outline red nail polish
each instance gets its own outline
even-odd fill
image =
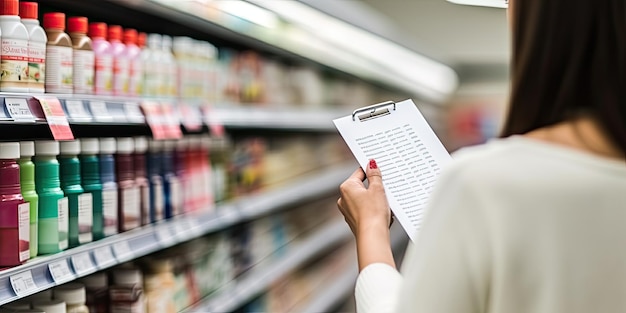
[[[372,169],[377,169],[378,167],[376,161],[373,159],[372,158],[369,162],[369,168]]]

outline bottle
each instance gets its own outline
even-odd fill
[[[68,20],[68,31],[72,41],[73,51],[73,90],[74,94],[93,94],[94,88],[94,80],[95,58],[91,39],[87,36],[88,28],[88,19],[85,17],[70,17]]]
[[[44,14],[43,19],[43,25],[48,39],[46,49],[45,86],[46,92],[53,93],[58,93],[71,94],[73,91],[73,55],[71,38],[65,31],[65,13],[54,12]]]
[[[182,207],[181,187],[180,182],[174,171],[174,167],[175,141],[171,140],[166,140],[163,145],[162,162],[162,173],[164,184],[165,208],[165,218],[168,219],[180,214]]]
[[[40,25],[38,18],[38,3],[34,2],[20,2],[20,13],[21,21],[25,26],[29,34],[28,49],[28,85],[30,93],[45,93],[45,75],[46,53],[47,36],[45,31]]]
[[[111,45],[106,39],[107,35],[107,25],[104,23],[89,23],[89,36],[92,40],[92,45],[95,57],[94,92],[97,95],[111,95],[113,87],[113,59]]]
[[[146,47],[147,34],[144,32],[139,32],[137,38],[137,45],[140,49],[140,53],[138,59],[139,59],[141,71],[139,80],[139,84],[137,87],[137,95],[142,96],[146,94],[145,84],[146,70],[146,65],[148,61],[147,57],[148,55],[148,50]]]
[[[110,313],[141,313],[146,312],[145,305],[143,287],[143,277],[141,272],[139,269],[131,268],[118,268],[113,271],[112,275],[114,284],[109,288],[110,308]]]
[[[110,236],[118,233],[118,187],[116,181],[115,160],[114,155],[116,151],[116,142],[114,138],[100,138],[100,153],[99,157],[100,171],[100,177],[102,185],[102,201],[104,225],[104,236]]]
[[[51,300],[47,301],[43,301],[33,302],[32,307],[33,305],[33,309],[43,310],[46,313],[66,313],[66,304],[64,301],[60,300]]]
[[[104,232],[103,199],[103,189],[100,177],[100,168],[98,156],[99,150],[99,142],[97,138],[83,138],[81,141],[81,153],[79,158],[81,169],[81,183],[86,193],[91,193],[92,197],[92,207],[93,211],[92,215],[93,221],[92,232],[94,241],[105,237]]]
[[[163,34],[162,39],[162,45],[161,52],[160,56],[161,60],[160,64],[163,66],[163,82],[161,94],[165,97],[171,98],[178,94],[177,89],[177,65],[172,52],[172,37]]]
[[[53,292],[53,296],[55,300],[60,300],[65,302],[66,306],[66,313],[91,313],[85,303],[86,301],[86,290],[84,285],[80,283],[68,283],[54,288]]]
[[[150,201],[151,205],[150,210],[150,219],[151,223],[154,223],[164,219],[164,204],[165,206],[164,194],[163,177],[161,176],[162,162],[162,142],[160,141],[151,139],[149,142],[149,151],[147,160],[148,162],[148,177],[150,185]]]
[[[127,52],[126,45],[122,41],[122,27],[118,25],[110,25],[108,28],[108,39],[111,45],[113,60],[113,94],[117,96],[124,96],[128,94],[129,78],[130,69],[129,66],[129,58]]]
[[[74,140],[72,141],[62,141],[60,144],[60,155],[58,159],[60,166],[60,172],[61,186],[65,195],[68,199],[69,211],[69,247],[75,247],[92,241],[93,237],[92,231],[93,219],[92,197],[91,193],[85,193],[81,183],[80,161],[78,157],[81,145],[80,140]]]
[[[191,173],[189,166],[187,163],[189,150],[189,137],[183,137],[176,141],[176,146],[174,154],[174,172],[179,180],[181,188],[181,202],[182,211],[186,212],[194,210],[194,204],[192,200],[193,194],[192,196],[191,190],[192,186],[190,177]]]
[[[126,49],[129,62],[129,83],[127,95],[134,97],[137,97],[142,94],[140,89],[141,85],[143,66],[141,58],[141,50],[137,43],[137,37],[138,35],[136,29],[125,29],[124,32],[124,44],[126,45]]]
[[[87,292],[86,303],[90,313],[109,313],[108,306],[109,301],[108,294],[108,278],[107,274],[103,272],[99,272],[82,278],[81,277],[80,282],[84,284]]]
[[[117,153],[115,157],[117,182],[119,190],[118,221],[119,223],[118,228],[119,232],[127,231],[141,226],[141,211],[139,190],[135,182],[134,159],[134,142],[133,138],[117,138]]]
[[[40,141],[35,141],[35,155],[34,159],[35,169],[35,182],[36,190],[39,196],[39,218],[38,222],[39,226],[38,232],[39,254],[45,254],[56,253],[67,249],[68,245],[68,200],[65,196],[60,186],[59,169],[59,163],[56,157],[59,153],[59,143],[51,140],[44,140]]]
[[[0,57],[1,61],[0,92],[21,92],[25,93],[29,92],[28,73],[28,48],[29,34],[27,29],[20,21],[18,0],[2,0],[0,3],[0,14],[1,52]]]
[[[147,177],[147,172],[146,155],[148,148],[148,142],[146,137],[135,137],[134,140],[135,147],[134,156],[135,181],[140,193],[141,219],[141,225],[146,225],[150,223],[150,194],[149,181]]]
[[[29,241],[30,232],[29,228],[30,220],[30,205],[25,202],[20,190],[20,171],[18,163],[16,161],[20,155],[20,147],[18,142],[2,142],[0,145],[0,238],[2,238],[0,245],[0,266],[14,266],[22,264],[30,258]]]
[[[184,99],[193,98],[193,82],[191,81],[193,68],[193,62],[191,54],[191,50],[193,42],[193,39],[186,37],[175,37],[173,40],[173,50],[177,66],[177,89],[179,97]]]
[[[29,210],[30,218],[30,232],[29,236],[30,258],[37,256],[38,252],[38,202],[39,198],[35,189],[35,166],[31,159],[35,154],[34,141],[22,141],[20,144],[20,158],[18,162],[20,169],[20,180],[21,192],[25,201],[29,203],[30,211]]]
[[[144,67],[144,72],[145,96],[150,97],[157,97],[162,96],[161,92],[163,83],[163,74],[164,72],[162,66],[154,66],[161,62],[162,38],[160,34],[148,34],[148,48],[144,50],[146,54],[141,57],[145,60]]]

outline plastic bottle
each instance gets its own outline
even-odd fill
[[[110,25],[108,28],[108,39],[112,49],[113,61],[113,94],[119,96],[124,96],[128,94],[130,70],[130,64],[126,46],[122,41],[122,27],[118,25]]]
[[[35,155],[34,141],[24,141],[20,143],[20,158],[18,162],[20,169],[20,180],[21,192],[25,201],[29,203],[30,211],[30,234],[29,236],[30,258],[37,256],[38,252],[38,202],[39,198],[35,189],[35,166],[31,158]]]
[[[51,140],[35,141],[35,158],[34,156],[36,188],[39,198],[39,221],[38,219],[39,228],[38,232],[39,254],[45,254],[56,253],[68,248],[68,200],[65,196],[60,186],[59,169],[59,163],[56,157],[59,153],[59,143]]]
[[[0,145],[0,239],[0,266],[13,266],[21,264],[30,258],[29,241],[30,232],[29,228],[30,220],[30,205],[25,202],[20,190],[20,171],[18,163],[16,161],[20,155],[20,147],[18,142],[2,142]]]
[[[177,66],[176,61],[172,52],[172,37],[163,34],[162,39],[162,45],[161,52],[160,56],[163,73],[163,89],[161,92],[162,95],[166,97],[174,97],[178,94],[177,89]]]
[[[175,173],[174,159],[176,142],[172,140],[166,140],[163,146],[162,163],[163,161],[162,170],[162,174],[164,182],[165,204],[165,218],[168,219],[181,213],[182,207],[182,194],[180,182]]]
[[[145,32],[140,32],[137,37],[137,44],[141,52],[140,53],[139,58],[141,65],[141,72],[140,85],[137,87],[138,91],[138,96],[143,96],[147,95],[146,86],[146,82],[145,82],[147,75],[147,66],[149,66],[148,62],[149,52],[148,48],[146,47],[147,35]]]
[[[46,313],[66,313],[66,304],[64,301],[60,300],[51,300],[47,301],[43,301],[35,302],[32,305],[34,309],[37,309],[42,310]]]
[[[144,95],[150,97],[155,97],[162,96],[161,92],[163,83],[163,68],[160,64],[161,60],[162,38],[160,34],[149,34],[147,38],[148,43],[147,48],[141,57],[144,61],[144,77],[145,91]]]
[[[115,157],[117,182],[119,190],[118,221],[118,228],[119,232],[127,231],[141,226],[141,216],[140,193],[135,181],[134,160],[134,142],[133,138],[117,138],[117,153]]]
[[[102,184],[100,178],[100,168],[98,156],[99,150],[99,142],[97,138],[85,138],[81,140],[81,153],[79,157],[81,168],[81,183],[86,193],[91,193],[92,197],[92,215],[93,221],[92,232],[94,241],[104,238],[104,224],[103,207]]]
[[[73,91],[73,55],[71,38],[65,31],[65,13],[54,12],[44,14],[43,19],[43,24],[48,40],[46,48],[46,63],[45,86],[46,92],[53,93],[60,93],[71,94]]]
[[[24,25],[20,21],[18,0],[2,0],[0,3],[0,16],[1,52],[0,57],[1,61],[0,92],[29,92],[28,73],[28,46],[29,36],[28,31]]]
[[[116,182],[115,159],[113,155],[116,151],[116,142],[114,138],[100,138],[100,153],[99,157],[100,167],[100,175],[102,186],[102,201],[104,225],[104,236],[110,236],[118,233],[118,187]]]
[[[125,29],[123,36],[123,41],[126,46],[126,50],[129,63],[129,82],[127,95],[134,97],[141,95],[140,90],[141,81],[143,77],[142,74],[142,69],[143,65],[141,59],[141,50],[137,44],[137,37],[138,35],[136,29]]]
[[[177,66],[177,86],[178,96],[185,99],[193,97],[191,78],[190,74],[193,69],[191,50],[193,39],[186,37],[174,37],[173,42],[173,51]]]
[[[73,49],[73,92],[76,94],[93,94],[94,88],[94,80],[95,58],[91,39],[87,36],[88,28],[88,19],[85,17],[70,17],[68,20],[68,31],[72,41]]]
[[[86,303],[89,309],[90,313],[108,313],[108,305],[109,301],[108,294],[108,278],[107,274],[103,272],[99,272],[82,278],[81,277],[80,282],[84,284],[87,292]]]
[[[134,156],[135,181],[140,193],[141,219],[141,225],[146,225],[150,223],[150,194],[149,181],[147,177],[147,168],[146,155],[148,148],[148,142],[146,137],[135,137],[134,140],[135,147]]]
[[[89,36],[92,40],[92,45],[95,57],[95,70],[94,93],[97,95],[111,95],[113,87],[113,57],[110,43],[106,40],[107,36],[107,25],[104,23],[89,23]]]
[[[164,219],[164,207],[165,205],[163,179],[161,175],[162,163],[162,142],[157,140],[149,140],[149,151],[147,160],[148,162],[148,177],[150,185],[150,201],[151,205],[150,210],[150,219],[151,223],[154,223]]]
[[[85,303],[86,301],[86,290],[84,285],[80,283],[68,283],[54,288],[53,293],[55,300],[63,300],[66,304],[66,313],[90,313],[88,308]]]
[[[145,306],[143,287],[143,277],[141,272],[139,269],[129,268],[118,268],[112,272],[114,284],[109,288],[110,306],[110,313],[142,313],[146,311]]]
[[[45,93],[45,75],[46,53],[47,36],[45,31],[40,25],[38,18],[38,3],[34,2],[20,2],[20,13],[21,21],[27,29],[29,34],[28,51],[28,82],[29,92],[34,93]]]
[[[92,197],[91,193],[85,192],[81,184],[81,174],[79,157],[81,144],[79,140],[63,141],[60,144],[60,155],[59,157],[61,185],[65,195],[68,199],[69,211],[69,247],[75,247],[93,240],[92,228],[93,224],[93,218]]]
[[[187,164],[189,149],[189,137],[184,137],[176,141],[176,146],[174,156],[174,171],[180,182],[182,202],[181,205],[183,212],[192,211],[193,209],[193,205],[191,189],[192,188],[190,176],[192,172],[190,170],[188,162]]]

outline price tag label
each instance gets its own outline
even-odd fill
[[[30,270],[9,276],[9,278],[12,288],[16,295],[22,297],[33,293],[38,289],[35,283]]]
[[[128,102],[124,104],[124,108],[127,119],[132,122],[143,123],[145,120],[145,118],[138,103],[132,102]]]
[[[70,128],[69,123],[60,102],[57,98],[53,97],[49,97],[38,97],[36,98],[39,102],[41,106],[47,122],[50,129],[55,140],[73,140],[74,138],[73,134]]]
[[[93,253],[94,258],[97,266],[101,268],[104,268],[112,265],[116,263],[110,247],[108,246],[104,246],[106,247],[101,247],[94,250]]]
[[[168,224],[162,224],[157,226],[156,225],[155,233],[160,244],[164,247],[168,247],[172,246],[177,243],[176,237],[175,236],[172,232]]]
[[[91,115],[89,114],[85,108],[83,101],[79,100],[66,100],[65,102],[65,106],[67,113],[71,119],[91,119]]]
[[[129,259],[133,257],[133,253],[130,247],[128,242],[124,240],[113,244],[113,251],[118,261],[121,261]]]
[[[191,236],[191,231],[189,223],[186,218],[182,218],[174,223],[174,228],[175,236],[180,239],[179,240],[183,241],[189,239]]]
[[[141,103],[141,108],[143,111],[147,122],[151,130],[154,139],[160,140],[161,139],[167,139],[166,127],[165,128],[161,110],[159,103],[150,101],[145,101]]]
[[[82,253],[71,256],[71,260],[73,268],[77,275],[83,275],[87,273],[92,272],[96,270],[95,266],[89,253],[87,251]]]
[[[55,283],[59,283],[68,281],[74,279],[74,275],[71,270],[66,259],[51,263],[48,266],[51,275]]]
[[[189,220],[188,218],[189,228],[194,237],[197,237],[203,235],[204,232],[199,221],[194,218],[190,218]]]
[[[172,105],[167,103],[162,105],[161,111],[165,126],[165,132],[168,139],[178,139],[182,137],[182,132],[180,126],[180,118],[178,114],[178,111],[174,109]]]
[[[212,111],[211,107],[206,104],[203,108],[204,121],[209,128],[211,134],[218,137],[222,137],[225,133],[225,129],[223,123],[214,111]]]
[[[109,113],[106,103],[103,101],[90,101],[89,103],[89,107],[92,114],[94,118],[98,121],[108,121],[112,120],[112,116]]]
[[[34,122],[36,119],[32,113],[28,104],[27,100],[23,98],[5,98],[5,106],[10,116],[16,121],[23,121]]]

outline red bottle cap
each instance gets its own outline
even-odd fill
[[[0,15],[18,15],[19,13],[19,5],[18,0],[3,0],[1,1],[0,2]]]
[[[108,28],[108,40],[111,41],[121,41],[122,37],[122,27],[118,25],[110,25]]]
[[[107,24],[98,22],[99,23],[90,23],[89,26],[89,31],[88,33],[90,38],[106,38],[107,32]]]
[[[45,13],[43,17],[43,27],[46,29],[54,29],[64,31],[65,29],[65,14],[63,13],[58,12],[54,12],[52,13]]]
[[[125,29],[124,32],[124,40],[123,40],[125,44],[137,44],[137,31],[134,29]]]
[[[143,32],[139,32],[141,33],[138,33],[137,41],[137,45],[141,48],[145,47],[145,45],[147,37],[147,33]]]
[[[21,2],[20,4],[19,13],[21,18],[24,19],[38,19],[38,3],[34,2]]]
[[[68,32],[73,33],[79,33],[86,34],[88,31],[88,19],[85,17],[70,17],[67,22],[68,24]]]

